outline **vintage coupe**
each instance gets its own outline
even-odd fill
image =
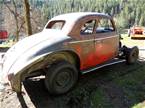
[[[33,35],[25,38],[17,43],[8,50],[4,56],[2,60],[2,71],[8,78],[14,91],[21,92],[21,82],[27,78],[35,76],[44,75],[45,77],[45,82],[46,87],[51,94],[62,94],[68,91],[74,86],[77,81],[80,74],[88,72],[107,65],[117,63],[120,58],[126,59],[127,63],[131,64],[137,61],[139,51],[137,47],[129,48],[121,45],[120,38],[118,34],[113,20],[111,16],[102,13],[90,12],[79,12],[77,13],[71,13],[57,16],[53,18],[47,23],[42,32]]]

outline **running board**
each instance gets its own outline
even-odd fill
[[[127,61],[124,59],[114,59],[112,60],[111,60],[102,64],[96,66],[96,67],[85,70],[81,71],[82,74],[85,74],[96,70],[101,68],[115,64]]]

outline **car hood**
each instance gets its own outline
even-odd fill
[[[42,49],[42,48],[51,46],[58,42],[63,41],[70,38],[71,37],[69,37],[64,34],[59,30],[54,30],[46,29],[48,30],[44,30],[41,32],[25,38],[22,40],[18,42],[7,51],[3,59],[4,63],[3,64],[3,72],[8,74],[9,73],[16,73],[26,66],[27,65],[27,61],[28,57],[29,57],[37,52]],[[48,50],[47,52],[49,52]],[[17,71],[16,69],[17,67]]]

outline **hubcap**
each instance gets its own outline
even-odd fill
[[[132,55],[133,61],[136,61],[138,57],[138,53],[136,52],[135,51]]]
[[[68,86],[66,85],[70,84],[71,80],[71,74],[69,73],[71,73],[69,69],[63,69],[65,70],[61,70],[61,72],[57,74],[55,84],[56,82],[56,86],[63,87],[61,88]]]

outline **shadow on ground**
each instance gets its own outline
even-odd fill
[[[47,91],[44,85],[44,79],[40,79],[36,81],[30,80],[29,79],[24,82],[24,87],[33,104],[36,108],[88,108],[128,108],[133,106],[144,100],[145,100],[145,70],[144,65],[145,67],[145,62],[138,62],[137,64],[131,65],[126,65],[125,63],[121,63],[103,68],[87,74],[81,76],[77,84],[73,90],[66,94],[59,96],[51,96]],[[22,108],[28,108],[29,105],[26,105],[25,100],[24,100],[22,95],[18,95]],[[141,75],[141,78],[137,78],[140,77]]]

